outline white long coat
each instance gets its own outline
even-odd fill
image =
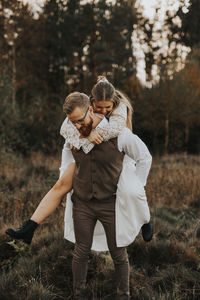
[[[118,247],[126,246],[133,242],[140,230],[142,225],[149,222],[150,218],[150,214],[145,191],[144,186],[145,185],[150,168],[152,158],[145,144],[135,135],[128,129],[124,128],[118,138],[118,147],[120,151],[124,151],[127,155],[124,156],[122,171],[119,178],[116,195],[116,242]],[[71,194],[68,192],[65,213],[64,237],[68,240],[74,243],[75,241],[72,211],[73,204],[71,200]],[[94,232],[92,250],[99,251],[107,251],[108,249],[105,233],[102,225],[98,220]],[[68,164],[73,160],[71,152],[68,147],[64,147],[62,155],[62,164],[60,170],[64,170]]]

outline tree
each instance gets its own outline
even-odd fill
[[[167,0],[165,12],[163,12],[164,8],[163,1],[159,0],[154,8],[155,12],[153,17],[150,19],[143,15],[143,8],[140,4],[137,9],[137,13],[138,23],[134,29],[134,37],[141,46],[142,51],[144,52],[144,56],[146,67],[146,81],[152,83],[158,82],[162,74],[163,66],[169,76],[172,76],[183,64],[184,59],[182,51],[188,52],[189,50],[181,46],[181,36],[182,32],[181,27],[181,21],[177,14],[176,0]],[[181,8],[185,7],[184,0],[183,1],[179,1],[179,5]]]
[[[84,77],[90,80],[91,84],[95,82],[97,76],[103,73],[108,76],[109,76],[113,83],[119,86],[122,86],[124,81],[135,72],[135,68],[134,59],[132,51],[132,40],[131,40],[133,25],[136,21],[133,8],[131,5],[130,1],[117,1],[113,4],[104,0],[102,1],[92,1],[82,6],[81,11],[81,16],[84,23],[82,21],[80,28],[80,32],[86,32],[85,39],[83,42],[84,48],[83,58],[82,56],[84,72]],[[84,30],[84,24],[86,27]]]
[[[188,8],[184,6],[180,7],[178,11],[178,15],[182,21],[182,25],[181,38],[183,44],[192,48],[196,45],[200,43],[200,1],[198,0],[190,0],[190,4]],[[177,29],[175,25],[173,29],[175,33]]]
[[[186,62],[186,66],[183,70],[176,74],[174,81],[175,96],[177,104],[177,115],[179,116],[179,120],[182,125],[184,132],[184,150],[186,151],[192,148],[189,144],[190,136],[192,132],[191,130],[195,131],[199,129],[200,123],[199,113],[200,109],[200,74],[199,70],[200,64],[200,60],[199,56],[200,54],[199,50],[194,50],[194,48],[192,52],[189,56]]]
[[[8,59],[8,54],[7,56],[8,50],[8,44],[5,37],[6,33],[5,23],[6,19],[6,14],[5,9],[6,11],[6,5],[7,1],[6,0],[2,0],[0,3],[0,62],[1,70],[2,72],[4,68]]]

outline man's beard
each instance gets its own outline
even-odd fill
[[[80,131],[81,137],[88,137],[90,134],[92,130],[93,121],[91,118],[90,121],[87,125],[82,125],[80,129],[78,129],[79,133]]]

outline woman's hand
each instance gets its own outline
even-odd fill
[[[91,143],[96,144],[101,144],[103,141],[102,134],[101,130],[92,130],[89,136],[88,135],[88,139]]]

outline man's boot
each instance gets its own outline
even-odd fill
[[[142,234],[144,241],[148,242],[152,240],[153,234],[153,227],[151,223],[150,222],[148,223],[143,225],[142,228]]]
[[[20,227],[16,229],[9,228],[6,230],[6,234],[10,236],[10,237],[14,239],[21,240],[26,243],[30,245],[34,234],[34,232],[38,225],[35,221],[31,220],[28,220]]]

